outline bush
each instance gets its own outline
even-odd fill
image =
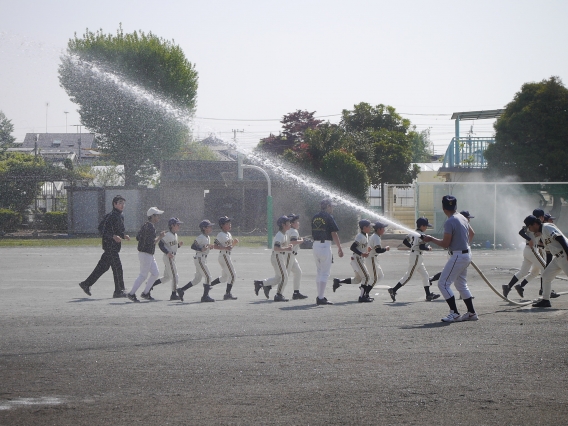
[[[0,230],[6,232],[11,231],[15,231],[22,220],[22,216],[18,213],[11,210],[5,209],[0,209]]]
[[[50,212],[46,212],[43,216],[43,224],[45,229],[52,230],[67,230],[67,213],[59,211],[52,211]]]

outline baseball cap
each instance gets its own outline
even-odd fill
[[[181,224],[184,222],[182,222],[176,217],[171,217],[168,222],[168,226],[170,227],[177,224]]]
[[[474,216],[470,215],[469,211],[463,210],[465,211],[461,211],[460,214],[469,219],[474,218]]]
[[[160,210],[156,207],[150,207],[147,212],[147,216],[151,216],[155,214],[159,215],[164,213],[165,212]]]
[[[219,226],[223,226],[225,224],[232,221],[231,220],[229,217],[225,216],[221,217],[220,217],[218,221],[219,225]]]
[[[544,215],[544,220],[546,221],[550,220],[554,220],[557,218],[552,216],[551,215],[547,213],[545,214]]]
[[[362,229],[363,227],[370,226],[372,224],[369,220],[365,219],[363,219],[358,222],[360,228]]]
[[[535,223],[541,224],[541,223],[540,219],[539,219],[533,215],[528,215],[524,220],[525,225],[528,226],[529,226]]]
[[[457,200],[454,196],[450,195],[445,195],[442,199],[443,208],[444,210],[455,211],[457,207]]]
[[[545,215],[544,210],[540,209],[534,209],[532,215],[538,218]]]
[[[387,225],[379,221],[378,221],[373,224],[373,228],[376,230],[382,228],[386,228],[387,226]]]
[[[417,219],[416,224],[418,228],[422,226],[426,226],[430,228],[433,226],[428,222],[428,218],[424,217],[421,217]]]
[[[300,217],[300,216],[293,213],[289,214],[288,213],[288,217],[291,223],[292,222],[293,222],[299,219]]]
[[[277,224],[279,227],[283,225],[284,223],[292,221],[291,220],[289,216],[283,215],[277,219]]]
[[[335,206],[338,205],[331,200],[332,199],[327,198],[325,199],[323,199],[320,203],[321,208],[324,209],[331,205],[331,206]]]
[[[202,229],[213,225],[212,224],[209,220],[204,220],[199,223],[199,228]]]

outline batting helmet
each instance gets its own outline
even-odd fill
[[[199,225],[200,230],[202,231],[206,228],[213,225],[212,224],[209,220],[204,220],[200,222]]]
[[[221,217],[220,217],[218,221],[220,227],[221,226],[222,226],[229,222],[231,222],[231,219],[229,217],[225,216]]]

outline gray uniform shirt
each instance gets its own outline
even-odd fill
[[[457,213],[448,218],[444,225],[444,233],[452,234],[452,238],[448,250],[454,252],[458,251],[459,252],[469,249],[469,230],[470,226],[468,220],[462,215]]]

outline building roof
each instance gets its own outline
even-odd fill
[[[497,118],[503,114],[504,109],[497,109],[495,110],[474,111],[464,112],[453,112],[451,119],[453,120],[459,118],[459,120],[471,120],[486,119]]]
[[[91,133],[27,133],[21,146],[23,148],[35,148],[36,136],[38,137],[37,143],[38,149],[58,149],[78,153],[79,149],[79,136],[81,139],[81,149],[91,149],[95,148],[95,142],[94,144],[95,135]]]

